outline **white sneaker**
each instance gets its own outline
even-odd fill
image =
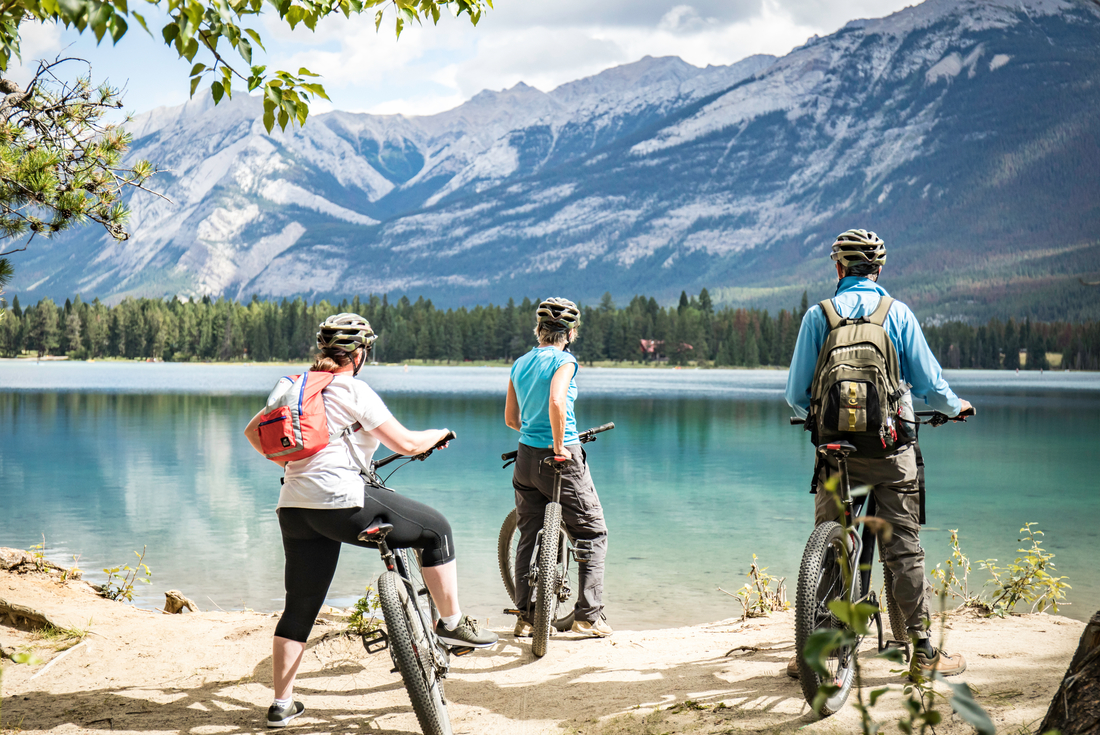
[[[601,638],[613,635],[613,630],[604,619],[601,618],[593,622],[581,621],[574,621],[570,631],[586,636]]]

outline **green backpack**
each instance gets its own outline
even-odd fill
[[[874,312],[868,317],[842,318],[829,298],[819,304],[827,320],[829,330],[818,357],[811,387],[811,400],[806,424],[815,445],[844,440],[856,446],[858,457],[882,458],[913,442],[914,434],[908,423],[900,419],[901,400],[911,386],[902,381],[898,357],[893,343],[883,325],[894,299],[884,295]]]

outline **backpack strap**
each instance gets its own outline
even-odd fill
[[[831,299],[826,299],[818,303],[825,316],[828,324],[829,331],[834,330],[843,324],[845,319],[839,315]]]
[[[895,300],[891,296],[882,296],[878,305],[873,313],[868,317],[868,321],[879,326],[883,325],[890,309]]]

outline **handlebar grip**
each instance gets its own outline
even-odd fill
[[[805,419],[796,417],[790,417],[790,425],[800,425],[805,423]]]
[[[448,430],[447,434],[441,441],[436,444],[433,448],[437,448],[458,437],[454,431]]]
[[[972,404],[969,408],[959,413],[956,418],[962,418],[971,417],[976,415],[976,409]]]
[[[518,454],[518,450],[517,450],[501,454],[501,461],[507,461],[512,460],[517,458]]]
[[[614,422],[610,422],[605,424],[598,427],[587,430],[583,433],[590,434],[595,434],[616,428]]]

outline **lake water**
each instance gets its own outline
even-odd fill
[[[102,567],[136,562],[134,551],[146,546],[153,584],[140,587],[138,605],[160,606],[166,589],[177,588],[206,608],[278,610],[282,607],[282,551],[275,513],[279,468],[255,454],[240,432],[286,367],[0,361],[0,545],[27,548],[45,539],[48,558],[68,567],[76,554],[88,580],[103,581]],[[813,456],[805,432],[790,426],[782,392],[787,373],[767,370],[621,370],[582,368],[577,421],[585,427],[614,421],[618,428],[588,446],[589,459],[611,531],[605,595],[611,624],[628,629],[706,622],[739,614],[737,603],[716,588],[733,591],[743,583],[754,552],[771,573],[786,577],[791,598],[802,548],[811,530],[813,502],[807,491]],[[930,567],[948,557],[948,528],[959,528],[962,545],[972,559],[1014,559],[1020,525],[1037,521],[1059,570],[1074,586],[1064,613],[1083,620],[1100,608],[1100,491],[1100,375],[1083,373],[1020,373],[965,371],[946,374],[956,391],[976,404],[980,416],[966,424],[923,429],[922,445],[928,466],[928,525],[922,533]],[[456,531],[463,608],[495,625],[510,625],[495,557],[497,531],[512,502],[510,471],[502,470],[498,455],[515,447],[516,435],[502,424],[507,369],[371,367],[361,374],[411,428],[450,427],[460,436],[448,450],[398,472],[390,485],[445,512]],[[346,547],[328,602],[348,606],[382,568],[376,552]]]

